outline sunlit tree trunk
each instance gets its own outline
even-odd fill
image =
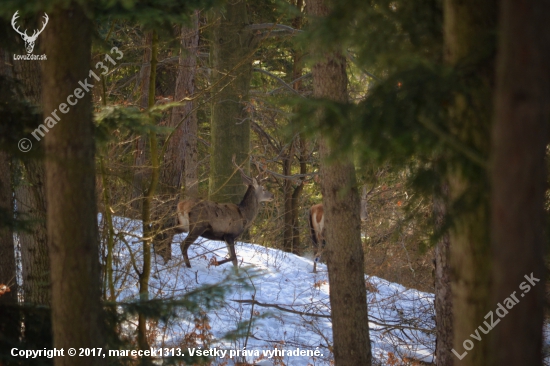
[[[321,175],[327,245],[325,249],[328,268],[335,365],[344,366],[371,365],[372,360],[364,275],[363,253],[360,228],[360,201],[355,174],[355,168],[350,158],[344,158],[329,162],[328,158],[333,152],[327,139],[322,137],[320,141]],[[347,87],[346,60],[340,53],[322,53],[322,46],[317,44],[315,50],[322,59],[312,67],[313,81],[313,96],[344,103],[348,102]],[[315,17],[322,17],[330,14],[324,0],[313,0],[308,2],[309,13]]]
[[[83,348],[101,347],[105,350],[105,341],[103,327],[104,321],[100,300],[100,284],[95,176],[94,147],[91,94],[84,92],[84,96],[73,106],[67,106],[69,110],[50,130],[45,138],[46,162],[46,190],[48,202],[47,212],[48,218],[47,229],[50,248],[52,291],[52,321],[55,348]],[[91,47],[92,23],[79,5],[72,3],[66,8],[57,7],[51,11],[49,23],[42,36],[42,40],[48,60],[43,62],[43,102],[45,111],[60,110],[60,103],[67,102],[67,97],[73,94],[81,81],[94,82],[90,75],[91,65]],[[55,357],[55,365],[100,365],[108,363],[105,357]]]
[[[198,167],[197,134],[198,128],[197,123],[196,102],[191,101],[183,101],[184,105],[173,108],[170,120],[169,126],[175,128],[164,155],[163,168],[160,185],[162,190],[166,186],[172,194],[178,194],[184,184],[186,197],[198,197]],[[197,64],[199,37],[199,14],[197,10],[192,17],[192,23],[181,27],[181,47],[179,59],[177,79],[175,89],[174,101],[181,101],[186,98],[191,98],[195,91],[195,79],[197,68]]]
[[[491,345],[492,365],[543,365],[542,352],[546,277],[544,265],[546,216],[544,212],[545,194],[547,177],[545,159],[547,145],[549,141],[550,103],[550,28],[547,23],[550,18],[550,2],[529,0],[520,2],[509,0],[502,0],[501,5],[495,96],[495,117],[492,134],[491,184],[492,188],[491,209],[491,242],[495,260],[493,271],[494,290],[491,304],[502,303],[513,296],[518,300],[494,330],[494,341]]]

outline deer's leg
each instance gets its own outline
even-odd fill
[[[228,236],[224,236],[224,241],[228,250],[229,255],[230,253],[230,258],[219,261],[218,264],[219,265],[232,261],[234,266],[237,267],[238,265],[237,257],[236,255],[234,243],[234,239],[232,237]]]
[[[191,267],[187,252],[189,247],[194,243],[196,239],[200,236],[199,231],[195,230],[191,231],[190,231],[186,238],[180,245],[184,260],[185,263],[188,268],[192,268]]]

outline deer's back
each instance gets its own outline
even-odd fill
[[[245,222],[242,217],[239,209],[237,205],[230,203],[217,203],[210,201],[194,199],[186,199],[178,204],[178,214],[181,223],[183,217],[188,220],[189,231],[191,231],[196,227],[205,230],[203,237],[220,240],[224,235],[231,234],[237,236],[241,234],[244,229]]]

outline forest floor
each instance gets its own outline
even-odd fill
[[[188,352],[194,349],[215,349],[219,352],[211,365],[233,365],[240,361],[262,365],[329,365],[333,362],[328,279],[325,265],[318,264],[318,273],[312,273],[313,262],[306,258],[253,244],[238,243],[236,247],[240,274],[245,282],[226,285],[225,299],[214,308],[199,314],[179,312],[180,316],[170,320],[149,323],[149,339],[153,347],[178,347]],[[369,324],[373,355],[377,365],[418,365],[432,362],[435,342],[433,294],[407,288],[374,276],[365,275],[365,284],[368,294]],[[200,239],[188,249],[192,269],[185,268],[179,245],[186,234],[174,236],[172,247],[172,259],[165,266],[159,256],[153,259],[149,296],[156,299],[176,299],[204,285],[219,283],[235,272],[232,263],[215,266],[215,258],[222,259],[228,254],[224,243]],[[116,231],[124,234],[126,245],[119,241],[116,246],[114,276],[117,292],[117,301],[130,301],[138,298],[138,276],[135,269],[140,270],[142,261],[141,234],[141,222],[116,217]],[[253,320],[252,327],[246,328],[242,339],[223,339],[229,331],[237,329],[241,322]],[[244,348],[248,350],[242,358]],[[223,357],[222,350],[228,351]]]

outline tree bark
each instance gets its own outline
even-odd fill
[[[491,345],[492,365],[542,365],[542,329],[544,322],[545,277],[544,258],[546,241],[544,236],[545,220],[544,206],[547,176],[545,163],[546,147],[549,141],[550,101],[550,69],[548,65],[550,54],[550,29],[547,24],[550,16],[550,1],[519,1],[503,0],[501,4],[499,42],[496,79],[495,118],[492,133],[491,182],[492,186],[491,209],[491,244],[495,259],[493,270],[494,287],[492,296],[493,304],[501,303],[515,293],[518,301],[494,330],[494,341]],[[528,285],[530,290],[520,287],[521,282]],[[530,283],[524,276],[537,278]]]
[[[18,302],[17,297],[18,287],[16,279],[16,273],[15,250],[13,236],[13,228],[14,208],[12,178],[12,159],[9,153],[0,150],[0,215],[6,215],[6,221],[0,221],[0,284],[9,285],[11,291],[0,296],[0,306],[5,305],[17,305]],[[5,60],[8,56],[4,50],[0,48],[0,76],[9,77],[11,72]],[[0,333],[5,334],[8,329],[4,324],[11,324],[8,316],[0,318]],[[3,319],[9,323],[2,323]]]
[[[11,222],[0,222],[0,285],[9,286],[9,291],[0,296],[0,332],[0,354],[7,355],[19,339],[21,326],[18,306],[18,287],[16,279],[16,271],[15,250]],[[9,221],[13,218],[13,212],[14,212],[11,175],[11,158],[9,154],[0,150],[0,211],[1,215],[7,215]],[[3,55],[3,50],[0,50],[0,55]]]
[[[298,219],[299,215],[299,200],[304,187],[303,178],[299,185],[293,188],[292,181],[286,180],[283,186],[285,211],[284,212],[283,250],[289,252],[299,254],[301,249],[299,227]],[[291,175],[292,163],[297,149],[300,168],[300,174],[307,174],[307,166],[305,162],[306,156],[306,143],[303,135],[300,133],[290,145],[288,153],[283,158],[283,175]],[[302,76],[303,65],[302,60],[302,52],[299,50],[294,50],[293,55],[293,67],[291,80],[295,80]],[[292,20],[292,27],[295,29],[301,29],[303,18],[302,13]],[[295,5],[300,12],[303,7],[303,0],[296,0]],[[299,92],[301,85],[301,81],[296,81],[292,87]]]
[[[132,190],[132,206],[137,212],[141,212],[142,203],[142,199],[149,170],[147,165],[148,161],[147,148],[148,135],[137,137],[136,144],[136,149],[134,153],[133,185]],[[140,82],[139,105],[141,109],[148,109],[150,83],[151,65],[152,32],[148,32],[145,36],[142,64],[140,71]]]
[[[453,226],[450,232],[450,242],[452,277],[452,298],[454,317],[454,350],[461,358],[460,365],[486,365],[489,357],[489,339],[493,333],[483,335],[482,340],[470,347],[470,334],[476,330],[493,304],[490,299],[492,258],[490,253],[489,226],[489,188],[486,167],[474,164],[461,156],[450,159],[449,188],[449,197],[452,206],[458,208],[453,213]],[[459,72],[464,72],[462,83],[468,87],[466,94],[458,95],[451,108],[450,130],[461,143],[479,153],[484,160],[488,158],[489,148],[488,144],[492,110],[494,67],[495,33],[497,23],[498,5],[496,0],[489,0],[481,2],[472,0],[444,0],[444,25],[445,61]]]
[[[198,198],[198,155],[197,144],[198,122],[195,107],[196,103],[187,100],[184,105],[173,108],[170,120],[169,127],[175,128],[165,153],[163,171],[161,181],[161,190],[165,186],[169,187],[170,194],[179,194],[182,187],[182,175],[185,189],[185,196]],[[191,26],[181,26],[181,48],[179,57],[178,74],[175,89],[174,101],[181,101],[185,98],[193,97],[195,90],[195,77],[197,69],[197,59],[199,39],[199,12],[197,11],[193,14]]]
[[[15,189],[17,214],[23,219],[32,221],[32,232],[18,232],[21,251],[23,281],[22,285],[24,301],[30,304],[49,305],[51,301],[49,264],[49,253],[46,226],[46,195],[44,189],[44,180],[45,174],[43,161],[35,158],[28,158],[21,161],[22,180]],[[41,106],[41,76],[40,63],[13,60],[13,71],[15,78],[21,82],[23,97],[37,106]],[[34,326],[26,329],[31,332]],[[41,148],[36,145],[36,149]]]
[[[162,163],[159,185],[159,189],[161,197],[159,204],[155,211],[155,216],[160,232],[156,234],[153,248],[155,253],[161,255],[166,263],[171,257],[171,243],[174,235],[173,229],[176,219],[177,204],[182,193],[183,184],[186,197],[199,198],[198,185],[198,151],[197,144],[198,122],[195,104],[192,100],[187,100],[184,105],[173,108],[167,126],[174,128],[166,149]],[[199,39],[199,11],[195,11],[191,26],[180,26],[181,45],[175,90],[174,101],[180,102],[187,98],[191,98],[195,91],[195,77],[197,69],[197,59]]]
[[[325,218],[326,238],[327,244],[325,250],[327,260],[330,290],[331,313],[332,317],[335,365],[371,365],[372,359],[369,335],[368,315],[364,274],[363,252],[360,235],[360,201],[353,163],[350,158],[343,158],[329,163],[328,158],[334,153],[326,138],[321,138],[320,145],[322,189]],[[314,98],[330,99],[342,103],[348,102],[347,87],[346,60],[340,53],[321,53],[321,45],[315,45],[320,48],[313,50],[323,59],[312,67]],[[327,16],[330,12],[323,0],[308,1],[308,12],[315,17]]]
[[[240,0],[226,4],[224,13],[216,12],[218,19],[213,31],[212,56],[215,89],[213,98],[211,132],[211,148],[209,194],[210,199],[217,202],[230,202],[238,204],[244,195],[245,188],[238,173],[234,175],[234,168],[231,162],[232,156],[236,154],[236,163],[241,164],[247,160],[250,147],[250,124],[247,118],[248,114],[246,109],[248,100],[248,95],[252,71],[251,55],[253,35],[246,27],[248,23],[246,0]],[[248,172],[248,162],[243,168]]]
[[[48,217],[47,229],[50,248],[52,291],[52,317],[54,346],[58,348],[80,348],[105,347],[102,310],[100,300],[100,279],[98,245],[97,213],[95,191],[95,168],[91,94],[84,92],[84,96],[76,102],[54,127],[45,136],[46,158],[46,188],[48,203],[47,211]],[[73,3],[66,8],[57,7],[50,13],[50,20],[42,39],[48,59],[43,65],[43,102],[45,111],[61,110],[60,103],[64,103],[69,95],[73,95],[80,82],[95,82],[89,74],[91,70],[97,74],[90,64],[92,24],[79,4]],[[97,365],[106,364],[106,359],[102,357],[56,357],[55,365]]]
[[[453,322],[451,282],[450,249],[449,233],[444,233],[436,245],[435,250],[435,301],[436,325],[436,361],[438,366],[454,366],[455,357],[451,350],[453,347]],[[441,229],[447,211],[446,207],[448,194],[448,187],[445,185],[440,192],[435,192],[433,201],[435,221],[436,228]]]

